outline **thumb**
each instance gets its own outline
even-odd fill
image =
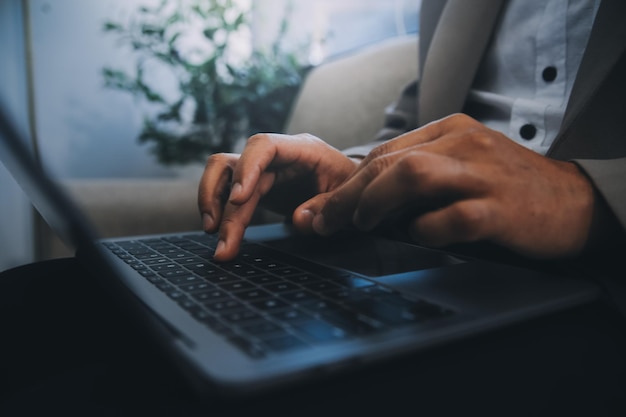
[[[292,217],[293,224],[296,229],[302,233],[311,234],[315,232],[313,228],[313,220],[316,215],[320,213],[322,209],[325,205],[331,194],[330,191],[326,193],[321,193],[304,202],[294,210]]]

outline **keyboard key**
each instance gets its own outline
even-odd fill
[[[205,282],[198,282],[200,283],[196,283],[179,285],[179,288],[183,291],[190,294],[201,292],[203,292],[207,290],[215,289],[215,285]]]
[[[247,290],[256,289],[257,287],[250,283],[245,281],[236,281],[232,282],[228,282],[220,284],[218,285],[224,290],[230,292],[235,292]]]
[[[246,278],[248,281],[258,285],[270,284],[271,283],[281,282],[285,281],[281,278],[275,276],[269,275],[256,275],[258,276],[248,277]]]
[[[175,300],[179,300],[187,297],[186,296],[183,292],[174,289],[165,293],[171,298]]]
[[[244,309],[246,310],[241,310],[230,312],[220,315],[222,319],[231,324],[238,324],[246,322],[256,321],[264,319],[259,314],[248,309]]]
[[[146,276],[146,279],[150,282],[154,284],[162,283],[166,282],[160,277],[156,276],[156,274],[151,276]]]
[[[291,304],[289,304],[279,299],[275,298],[271,298],[265,300],[253,302],[250,304],[254,307],[259,310],[267,312],[275,311],[283,309],[291,308]]]
[[[164,272],[172,270],[183,270],[183,268],[179,265],[170,261],[167,263],[160,262],[152,265],[151,269],[158,272]],[[146,265],[147,263],[151,261],[146,261]]]
[[[269,271],[287,267],[287,265],[277,262],[270,258],[260,257],[253,257],[249,262],[256,267],[266,271]]]
[[[161,255],[155,252],[146,252],[148,253],[143,253],[138,255],[134,255],[137,259],[142,260],[154,259],[162,257],[161,256]]]
[[[161,291],[166,292],[175,290],[176,288],[170,284],[169,284],[165,282],[160,282],[156,284],[157,288],[159,288]]]
[[[326,311],[336,310],[340,310],[342,309],[341,305],[335,302],[329,300],[319,299],[312,299],[298,304],[300,307],[306,310],[317,313],[322,313]]]
[[[182,269],[177,269],[173,270],[169,270],[162,272],[160,272],[157,274],[164,278],[169,279],[169,278],[182,277],[191,276],[191,274],[189,271]]]
[[[189,257],[191,258],[186,258],[178,259],[175,261],[179,264],[184,266],[198,264],[202,264],[203,262],[202,258],[196,257]]]
[[[301,287],[292,283],[286,282],[288,281],[282,281],[284,282],[280,282],[262,285],[264,286],[262,287],[269,291],[275,293],[281,293],[288,292],[300,289]]]
[[[216,290],[211,290],[199,292],[192,294],[193,298],[200,302],[214,301],[219,300],[230,298],[230,296],[225,292],[221,290],[215,289]]]
[[[234,282],[239,282],[242,280],[234,275],[230,275],[223,273],[224,274],[216,275],[204,276],[203,278],[208,281],[212,283],[220,285],[222,284]]]
[[[138,272],[143,276],[147,278],[157,276],[156,273],[150,270],[139,270]]]
[[[179,299],[178,302],[185,310],[190,311],[198,307],[197,303],[196,303],[192,300],[186,297],[185,298]]]
[[[291,282],[298,284],[304,284],[313,283],[321,281],[325,280],[324,279],[318,276],[312,274],[304,273],[303,274],[299,274],[285,277],[285,279]]]
[[[186,284],[196,283],[200,283],[204,282],[201,278],[191,275],[185,275],[183,276],[178,276],[170,278],[166,278],[169,282],[173,284],[178,286]]]
[[[306,290],[298,290],[293,292],[281,293],[280,297],[286,300],[293,302],[300,303],[313,300],[318,300],[319,296],[310,292]]]
[[[160,257],[161,258],[149,259],[143,262],[147,265],[149,266],[158,265],[167,264],[171,263],[171,260],[166,258]]]
[[[265,299],[274,297],[271,293],[260,289],[253,289],[249,290],[238,292],[234,294],[236,297],[244,301],[253,301]]]
[[[288,310],[274,311],[271,312],[272,316],[277,320],[290,324],[308,321],[312,320],[313,316],[300,310],[293,308],[286,309]]]
[[[340,286],[329,281],[318,281],[320,282],[316,282],[303,284],[304,287],[314,292],[321,292],[335,290],[342,288]]]
[[[232,299],[224,299],[226,300],[213,301],[202,303],[209,311],[220,313],[232,310],[242,309],[243,305],[242,303],[236,300]]]
[[[282,268],[279,268],[275,270],[272,271],[272,273],[277,275],[278,276],[282,276],[284,277],[292,275],[301,274],[305,272],[299,269],[291,267],[286,267]]]

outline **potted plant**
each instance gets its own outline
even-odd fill
[[[307,69],[305,62],[307,47],[288,50],[283,43],[288,27],[289,8],[287,9],[276,37],[268,48],[256,49],[251,47],[251,19],[253,8],[234,0],[179,0],[175,2],[163,0],[157,7],[141,7],[126,22],[108,21],[104,24],[104,31],[116,36],[121,44],[132,48],[138,59],[132,72],[108,67],[102,71],[106,87],[127,92],[148,104],[142,129],[138,138],[140,143],[149,144],[158,161],[166,165],[183,164],[204,160],[211,153],[232,151],[238,140],[259,132],[280,131],[283,127],[290,107]],[[150,75],[157,68],[166,69],[175,81],[175,92],[166,94],[160,82]]]

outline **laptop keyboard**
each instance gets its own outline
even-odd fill
[[[337,270],[284,254],[259,244],[244,242],[236,259],[230,262],[218,263],[211,260],[218,237],[200,233],[179,236],[103,243],[106,247],[191,314],[194,318],[229,340],[233,344],[253,358],[262,358],[274,352],[304,348],[308,346],[346,339],[350,339],[388,331],[398,326],[405,326],[450,316],[451,310],[424,300],[407,297],[394,290],[354,274]]]

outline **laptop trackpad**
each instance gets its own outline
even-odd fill
[[[329,238],[299,236],[295,239],[287,238],[263,242],[267,245],[288,253],[319,263],[352,271],[366,276],[377,277],[462,263],[463,261],[447,254],[399,242],[361,234],[355,235],[350,233]]]

